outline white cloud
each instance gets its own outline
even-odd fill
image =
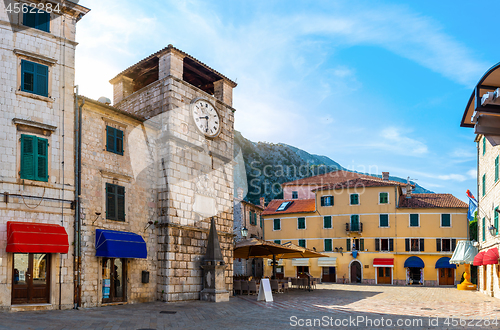
[[[438,175],[437,178],[441,180],[447,180],[445,181],[452,180],[460,182],[466,181],[468,179],[466,176],[459,174],[448,174],[446,175]]]
[[[415,156],[421,156],[428,153],[428,148],[425,143],[409,137],[404,134],[410,133],[410,130],[401,128],[391,127],[383,129],[380,133],[380,135],[383,139],[382,143],[376,143],[371,145],[399,154]]]
[[[467,174],[468,178],[473,179],[477,179],[477,169],[472,169],[468,171],[467,170]]]

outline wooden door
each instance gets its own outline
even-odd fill
[[[439,269],[439,285],[453,285],[455,284],[454,279],[454,269],[450,268],[443,268]]]
[[[300,278],[305,278],[308,276],[304,273],[309,273],[309,267],[307,266],[297,266],[297,277]]]
[[[50,255],[48,254],[14,253],[13,270],[13,275],[12,296],[11,300],[12,304],[45,303],[49,303],[50,273]]]
[[[362,281],[361,275],[362,277],[361,270],[361,264],[358,262],[356,261],[351,264],[351,283],[361,283]]]
[[[102,266],[102,298],[103,303],[120,302],[126,301],[126,259],[104,258]]]
[[[487,276],[487,266],[485,265],[483,265],[483,290],[486,290]]]
[[[391,278],[391,268],[389,267],[378,267],[378,276],[377,283],[380,284],[390,284],[392,283]]]
[[[336,282],[336,271],[335,267],[321,267],[323,268],[322,275],[322,282]]]

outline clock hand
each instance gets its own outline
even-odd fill
[[[210,118],[207,116],[203,116],[205,117],[199,117],[200,119],[204,119],[208,120]]]

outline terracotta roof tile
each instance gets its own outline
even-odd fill
[[[315,199],[296,199],[288,200],[280,199],[272,200],[263,212],[262,215],[282,214],[299,213],[306,213],[315,212]],[[276,211],[280,206],[284,202],[293,202],[290,206],[283,211]]]
[[[386,185],[397,185],[404,186],[407,184],[401,182],[389,180],[390,181],[385,181],[381,178],[353,172],[340,170],[318,175],[297,180],[289,182],[283,183],[282,186],[305,185],[309,185],[318,187],[323,186],[325,187],[352,180],[363,179],[370,180],[378,182],[382,182]]]
[[[410,198],[406,198],[406,195],[401,195],[399,204],[399,208],[468,208],[467,204],[450,194],[412,194]]]

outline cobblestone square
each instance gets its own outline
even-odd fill
[[[479,329],[485,328],[498,329],[499,325],[489,324],[486,320],[500,319],[500,300],[486,296],[478,292],[469,292],[459,291],[452,287],[441,288],[326,284],[319,284],[316,289],[310,292],[302,290],[291,290],[287,293],[274,294],[274,303],[258,302],[256,295],[232,297],[228,303],[210,303],[199,301],[168,303],[157,302],[149,303],[112,306],[74,310],[4,313],[0,314],[0,329],[244,329],[337,328],[370,329],[382,328],[397,329]],[[464,326],[460,326],[460,316]]]

